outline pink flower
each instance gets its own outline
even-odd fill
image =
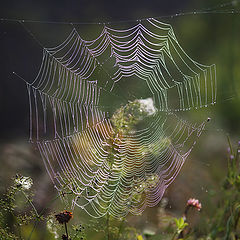
[[[198,199],[192,198],[190,198],[187,202],[187,206],[190,207],[195,207],[199,212],[201,210],[202,206]]]

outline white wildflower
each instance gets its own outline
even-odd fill
[[[138,102],[139,102],[141,106],[141,110],[142,110],[148,114],[148,115],[152,115],[156,112],[156,108],[154,107],[154,103],[152,98],[148,98],[146,99],[139,99]]]
[[[31,187],[33,183],[32,179],[30,177],[18,176],[17,176],[15,180],[16,185],[21,188],[25,190],[29,190]]]

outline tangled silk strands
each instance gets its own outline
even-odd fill
[[[101,32],[95,40],[85,40],[81,38],[76,28],[73,28],[66,40],[56,47],[43,49],[42,62],[38,74],[32,83],[27,83],[30,111],[30,140],[36,142],[51,180],[59,191],[70,189],[74,194],[73,205],[78,206],[94,217],[101,217],[108,213],[116,217],[126,216],[130,212],[138,215],[148,206],[155,206],[161,199],[166,188],[173,182],[204,128],[207,120],[198,125],[189,123],[179,118],[176,113],[208,106],[216,103],[216,74],[215,65],[208,66],[198,63],[190,58],[182,48],[178,42],[171,26],[154,19],[148,19],[124,29],[114,29],[104,25]],[[117,110],[111,117],[106,109],[106,105],[111,105],[111,101],[118,98],[124,102],[118,90],[124,88],[125,93],[133,80],[136,91],[136,100]],[[138,84],[146,89],[148,99],[143,100],[140,92],[138,95]],[[137,127],[128,127],[129,119],[139,116]],[[128,107],[134,108],[135,104],[138,108],[137,116],[125,112]],[[117,123],[122,121],[120,115],[126,120],[126,125],[121,123],[120,127],[116,127]]]

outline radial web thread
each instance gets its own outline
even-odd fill
[[[38,74],[33,82],[27,83],[30,111],[30,140],[36,143],[40,152],[49,175],[56,188],[60,191],[68,189],[74,193],[73,205],[78,206],[94,217],[101,217],[108,213],[116,217],[124,217],[130,212],[134,214],[139,214],[148,206],[155,206],[161,199],[165,190],[174,180],[192,149],[205,126],[206,120],[198,125],[189,123],[181,119],[176,115],[180,112],[203,107],[216,103],[216,74],[215,65],[207,66],[196,62],[187,55],[178,42],[171,26],[154,19],[148,19],[124,29],[114,29],[104,25],[102,31],[95,40],[85,40],[81,38],[77,30],[73,28],[66,40],[56,47],[43,49],[42,62]],[[122,111],[115,109],[111,115],[107,108],[112,105],[112,99],[121,98],[120,90],[126,85],[125,93],[133,78],[136,85],[145,86],[147,100],[142,99],[141,93],[135,93],[136,99],[130,106],[138,105],[140,117],[137,122],[137,126],[131,128],[123,124],[117,128],[113,118],[119,118],[120,113],[124,115],[129,104],[123,99]],[[151,113],[143,103],[151,103]],[[127,112],[127,119],[136,117]]]

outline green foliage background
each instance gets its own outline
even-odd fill
[[[76,209],[73,220],[69,223],[72,234],[76,234],[76,239],[86,238],[91,239],[107,239],[106,230],[107,221],[110,221],[109,230],[112,239],[135,239],[141,235],[148,239],[170,239],[176,229],[173,218],[182,216],[187,200],[191,197],[197,198],[202,202],[203,208],[201,213],[190,212],[188,223],[193,233],[189,239],[236,239],[232,229],[231,224],[237,221],[239,214],[239,163],[236,159],[235,165],[228,160],[233,153],[237,159],[236,153],[227,151],[229,145],[227,138],[228,134],[232,141],[234,151],[237,149],[237,143],[240,138],[240,102],[239,98],[240,86],[240,14],[218,13],[213,8],[209,14],[193,14],[168,17],[160,19],[171,24],[179,41],[183,48],[192,58],[198,62],[208,65],[215,63],[217,67],[218,97],[217,105],[183,114],[182,117],[192,121],[211,117],[211,121],[183,168],[176,180],[166,192],[164,200],[166,204],[162,201],[159,205],[152,209],[147,209],[142,216],[128,216],[127,222],[108,219],[93,220],[80,210]],[[37,151],[21,137],[15,137],[5,141],[3,139],[0,146],[0,159],[1,163],[0,176],[1,209],[1,226],[0,239],[15,239],[17,236],[5,235],[6,226],[14,234],[18,235],[16,224],[17,220],[16,216],[20,217],[26,213],[33,217],[28,222],[21,225],[21,234],[23,239],[27,239],[35,224],[35,215],[30,213],[32,209],[25,199],[17,194],[14,201],[8,206],[5,201],[7,189],[13,183],[9,180],[17,173],[33,177],[33,202],[40,213],[45,208],[43,216],[47,218],[38,223],[31,236],[31,240],[44,239],[54,239],[54,235],[46,229],[46,223],[48,216],[68,208],[59,198],[52,202],[58,194],[53,188],[44,168],[43,164]],[[210,1],[190,1],[188,8],[196,10],[204,9],[210,6],[219,6],[215,9],[226,10],[233,8],[240,9],[240,4],[238,0],[234,5],[225,5],[222,9],[218,0]],[[46,25],[41,31],[41,26],[37,25],[34,30],[38,37],[42,36],[46,42],[50,39],[57,41],[55,34],[49,35],[46,31]],[[94,32],[94,27],[90,26],[85,32]],[[155,236],[146,237],[148,232],[153,232]],[[64,34],[60,34],[59,39],[64,38]],[[146,15],[151,16],[151,12],[145,12]],[[63,228],[56,225],[63,233]],[[128,86],[131,90],[135,86]],[[14,207],[13,214],[10,213]],[[46,17],[42,14],[42,19]],[[56,32],[60,29],[56,28]]]

